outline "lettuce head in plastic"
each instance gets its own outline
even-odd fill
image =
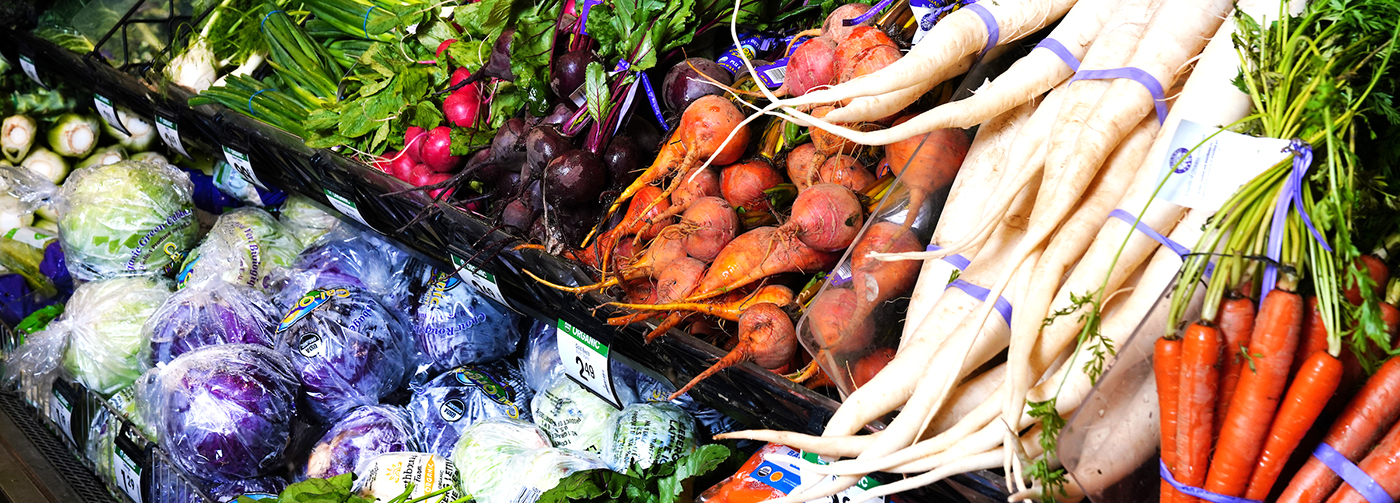
[[[511,456],[504,464],[494,483],[470,494],[477,503],[511,503],[523,500],[517,499],[522,495],[534,494],[538,495],[556,487],[565,478],[576,472],[597,469],[607,468],[606,464],[590,453],[552,447],[532,450]],[[528,498],[522,501],[533,501]]]
[[[275,330],[281,316],[263,294],[252,288],[215,279],[181,289],[162,304],[146,322],[143,330],[150,343],[149,347],[150,357],[144,359],[153,363],[167,363],[182,354],[201,347],[223,344],[256,344],[271,348],[275,346]]]
[[[285,226],[264,210],[250,207],[232,210],[221,215],[202,243],[187,256],[177,277],[181,288],[212,278],[220,278],[230,283],[239,284],[263,290],[269,289],[268,279],[271,270],[292,266],[303,246]]]
[[[213,482],[224,482],[270,474],[283,464],[285,452],[289,444],[296,411],[298,384],[294,371],[285,357],[270,349],[258,345],[231,344],[202,348],[182,355],[139,382],[138,396],[142,397],[143,412],[158,431],[160,444],[179,467],[194,476]]]
[[[280,209],[281,220],[302,245],[306,247],[311,247],[323,236],[335,229],[339,224],[340,220],[335,214],[318,206],[310,199],[302,195],[293,193],[289,195],[286,201]]]
[[[78,169],[68,178],[59,195],[59,227],[70,270],[75,278],[90,281],[113,277],[161,274],[175,268],[195,244],[198,232],[192,200],[192,185],[187,174],[173,167],[133,161],[121,161],[111,164]]]
[[[641,403],[630,405],[610,421],[611,434],[604,439],[601,457],[613,470],[625,473],[636,470],[645,470],[655,465],[670,462],[690,454],[696,449],[695,419],[675,404],[663,403]]]
[[[330,478],[337,475],[360,471],[363,463],[381,454],[393,452],[417,452],[416,432],[410,417],[404,408],[386,405],[368,405],[355,408],[321,437],[308,458],[305,475],[309,478]]]
[[[62,362],[70,373],[89,389],[108,395],[132,383],[151,366],[141,355],[148,343],[142,329],[146,321],[171,295],[169,281],[158,277],[121,277],[84,284],[78,287],[61,317],[49,330],[66,330],[69,341]]]
[[[530,404],[534,420],[539,427],[548,434],[550,440],[554,446],[572,450],[587,451],[596,454],[601,453],[605,437],[611,435],[613,431],[608,422],[620,413],[618,409],[564,375],[555,376],[553,383],[544,390],[536,394]]]
[[[475,423],[464,430],[453,451],[451,459],[458,467],[462,486],[467,494],[486,494],[506,478],[504,468],[511,457],[532,450],[546,448],[551,446],[544,432],[532,423],[511,418],[492,418]]]

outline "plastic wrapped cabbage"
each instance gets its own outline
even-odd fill
[[[291,436],[292,423],[296,414],[297,380],[292,368],[284,356],[262,346],[241,344],[206,347],[184,354],[141,380],[138,395],[143,401],[141,409],[158,432],[160,444],[179,467],[192,475],[213,482],[226,482],[269,474],[281,465]]]
[[[480,491],[471,493],[477,503],[510,503],[518,501],[534,501],[536,500],[517,497],[533,494],[536,498],[541,494],[557,486],[562,479],[578,471],[607,468],[606,464],[590,453],[580,452],[558,448],[541,448],[517,454],[508,459],[501,470],[502,476]]]
[[[508,308],[480,293],[474,286],[461,280],[458,276],[439,272],[420,299],[414,321],[414,330],[418,348],[436,368],[445,369],[499,359],[513,353],[521,339],[517,328],[518,316]]]
[[[337,215],[318,206],[310,199],[299,194],[291,194],[281,207],[280,212],[282,221],[298,241],[307,247],[313,246],[321,237],[329,233],[339,225],[340,221]]]
[[[298,257],[293,267],[275,280],[278,291],[273,296],[274,302],[284,307],[291,307],[305,291],[332,286],[356,286],[379,296],[386,306],[391,306],[406,326],[412,321],[408,318],[409,308],[417,298],[411,286],[416,283],[426,284],[430,273],[418,269],[427,268],[419,261],[411,260],[406,252],[371,234],[359,234],[350,226],[338,228],[321,239],[321,243],[306,250]],[[409,267],[418,264],[416,268]]]
[[[202,243],[186,257],[177,279],[180,288],[214,278],[263,290],[269,289],[268,279],[270,271],[291,266],[302,249],[302,245],[289,230],[263,209],[246,207],[226,212],[219,218]]]
[[[395,452],[412,452],[418,450],[413,425],[407,411],[399,407],[382,405],[369,405],[356,408],[327,432],[314,447],[307,462],[306,478],[329,478],[340,474],[357,472],[364,462],[380,454]]]
[[[551,447],[543,431],[532,423],[508,418],[494,418],[477,422],[464,430],[453,451],[451,459],[459,467],[462,487],[468,494],[483,494],[500,483],[501,479],[508,479],[503,470],[507,462],[512,456],[533,450]]]
[[[275,332],[280,316],[264,295],[250,287],[215,280],[202,282],[176,292],[146,321],[143,331],[150,341],[148,358],[142,359],[153,363],[165,363],[186,352],[206,346],[224,344],[256,344],[271,348],[275,345]]]
[[[601,458],[614,470],[624,473],[642,470],[686,456],[696,449],[695,420],[678,406],[670,403],[640,403],[628,406],[611,420],[612,433],[604,438]]]
[[[678,406],[697,421],[704,431],[711,436],[736,431],[742,426],[736,420],[712,408],[697,401],[688,394],[683,394],[674,400],[668,400],[669,396],[675,392],[676,388],[668,383],[654,379],[643,373],[637,372],[634,386],[640,402],[657,403],[670,403]]]
[[[257,501],[276,501],[277,497],[288,485],[287,481],[280,476],[272,475],[218,482],[203,482],[200,489],[192,487],[189,475],[182,475],[156,455],[152,461],[153,476],[150,484],[143,484],[146,490],[143,497],[145,502],[172,503],[206,503],[212,501],[219,503],[230,503],[236,501],[241,495]],[[207,500],[198,494],[199,490],[204,491],[212,500]]]
[[[414,394],[408,407],[418,428],[423,450],[446,457],[450,456],[462,432],[478,421],[498,417],[527,420],[531,418],[529,406],[532,392],[524,383],[519,369],[512,363],[502,360],[485,365],[461,367],[442,374],[427,383],[414,385]]]
[[[460,497],[455,488],[457,478],[455,465],[444,456],[423,453],[390,453],[377,456],[367,461],[358,473],[352,490],[360,496],[373,499],[376,503],[394,501],[412,484],[409,501],[418,501],[426,495],[444,489],[448,490],[438,496],[420,500],[424,503],[446,503],[455,501]]]
[[[554,446],[567,449],[601,453],[604,439],[613,433],[608,424],[620,411],[564,375],[556,377],[551,385],[535,396],[530,405],[535,423],[546,433]]]
[[[527,345],[522,365],[525,378],[529,386],[538,393],[552,383],[557,376],[563,375],[565,371],[560,361],[557,344],[557,323],[535,319],[528,330]]]
[[[64,314],[50,326],[48,332],[66,332],[68,346],[63,359],[64,366],[79,382],[98,393],[109,394],[131,384],[151,366],[140,357],[148,342],[141,329],[145,322],[171,294],[169,281],[159,277],[120,277],[84,284],[78,287],[66,307]]]
[[[59,198],[59,227],[70,270],[75,278],[89,281],[113,277],[160,274],[173,269],[196,242],[198,229],[193,215],[192,188],[188,175],[175,168],[132,161],[121,162],[76,170],[62,187]]]
[[[319,419],[330,424],[338,421],[356,406],[378,404],[382,398],[405,384],[414,365],[414,353],[410,332],[376,297],[357,287],[343,286],[307,291],[278,325],[278,351],[289,357],[303,385],[310,411]]]

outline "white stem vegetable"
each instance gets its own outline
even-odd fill
[[[104,130],[117,141],[123,147],[133,152],[141,152],[150,149],[154,142],[156,135],[155,130],[149,122],[122,109],[117,110],[118,119],[130,134],[125,134],[103,121]]]
[[[48,140],[53,152],[66,157],[86,157],[95,148],[100,125],[96,118],[69,112],[56,119],[48,134]]]
[[[31,151],[29,155],[21,162],[21,166],[54,183],[60,183],[68,174],[69,166],[65,159],[43,147],[38,147]]]
[[[26,115],[16,115],[5,118],[0,128],[0,145],[3,149],[4,158],[12,163],[19,162],[26,157],[33,144],[38,132],[38,128],[35,120]]]

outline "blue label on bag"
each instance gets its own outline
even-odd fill
[[[789,494],[799,486],[801,481],[799,474],[786,467],[765,460],[748,475],[753,479],[763,483],[785,494]]]
[[[313,290],[304,295],[288,313],[279,324],[277,332],[282,332],[309,314],[332,298],[345,298],[350,296],[350,291],[345,288],[332,288],[321,290]]]

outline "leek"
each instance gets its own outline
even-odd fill
[[[98,131],[100,126],[96,118],[73,113],[69,113],[58,117],[49,131],[48,140],[53,152],[66,157],[85,157],[93,150],[96,145]]]
[[[0,147],[3,151],[5,159],[11,162],[19,162],[26,157],[33,144],[38,131],[36,121],[28,116],[24,115],[15,115],[5,118],[0,128]]]
[[[55,153],[42,147],[37,147],[22,161],[21,166],[55,184],[61,183],[68,173],[69,167],[67,162],[61,157]]]
[[[75,165],[72,169],[80,169],[99,166],[103,166],[121,161],[128,158],[126,151],[119,145],[111,146],[97,149],[89,156]]]

